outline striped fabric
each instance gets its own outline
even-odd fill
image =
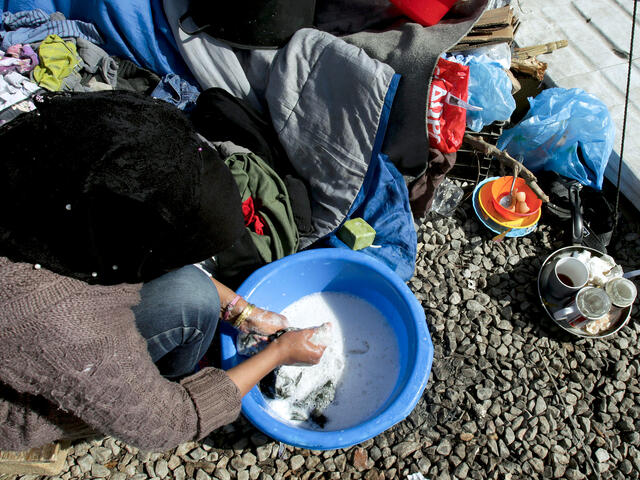
[[[1,49],[5,50],[12,45],[38,42],[44,40],[49,34],[55,34],[63,38],[74,37],[80,37],[96,44],[102,44],[103,40],[94,25],[76,20],[67,20],[59,11],[50,15],[39,9],[14,13],[6,12],[2,13],[2,26],[0,27]]]

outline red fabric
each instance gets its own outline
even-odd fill
[[[253,229],[256,233],[260,235],[264,235],[264,222],[255,209],[253,198],[250,195],[242,204],[242,211],[244,216],[245,226],[250,227],[253,223]]]
[[[451,8],[455,4],[457,0],[391,0],[407,17],[424,26],[431,26],[437,24],[441,19]]]
[[[469,67],[439,58],[429,92],[427,128],[431,148],[436,148],[443,153],[452,153],[457,151],[461,146],[466,126],[466,109],[446,102],[448,93],[466,102],[468,98]]]

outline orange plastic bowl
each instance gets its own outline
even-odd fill
[[[523,192],[527,195],[525,202],[530,210],[526,213],[511,212],[500,204],[499,201],[503,196],[509,193],[513,179],[513,176],[506,176],[496,179],[491,185],[491,196],[493,204],[497,212],[506,219],[513,220],[537,214],[541,207],[542,202],[526,183],[524,179],[519,176],[516,180],[514,188],[514,192]]]

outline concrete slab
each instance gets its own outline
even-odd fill
[[[633,5],[633,0],[520,0],[511,4],[521,23],[515,37],[516,45],[522,47],[540,44],[563,39],[569,40],[569,47],[537,57],[548,64],[545,84],[566,88],[580,88],[595,95],[606,104],[616,125],[616,138],[612,154],[605,175],[612,183],[616,184],[622,133]],[[633,64],[624,153],[621,192],[640,210],[640,135],[635,134],[640,126],[640,44],[636,43],[640,35],[640,22],[637,18],[634,43]]]

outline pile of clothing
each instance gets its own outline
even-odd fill
[[[85,2],[6,0],[0,30],[3,60],[0,64],[0,122],[11,122],[18,114],[36,109],[33,99],[45,92],[132,91],[169,102],[185,114],[205,143],[223,158],[240,190],[246,231],[242,240],[215,258],[211,267],[230,276],[222,279],[233,285],[261,265],[303,249],[321,247],[347,248],[336,236],[336,232],[348,218],[363,217],[376,231],[376,241],[363,252],[384,262],[404,280],[409,280],[414,272],[417,241],[404,175],[426,170],[430,151],[425,129],[428,84],[438,56],[467,32],[486,7],[486,0],[466,1],[466,11],[452,12],[447,24],[426,28],[410,22],[387,0],[326,0],[316,2],[315,26],[299,30],[279,49],[237,49],[204,33],[186,34],[180,22],[190,3],[186,0],[121,1],[107,0],[95,8]]]

